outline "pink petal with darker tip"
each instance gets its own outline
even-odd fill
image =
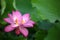
[[[4,31],[7,32],[13,31],[15,28],[16,27],[11,27],[11,25],[7,25],[9,26],[5,27]]]
[[[25,22],[29,21],[30,19],[30,14],[26,13],[28,14],[24,14],[23,16],[23,20],[25,20]]]
[[[35,24],[35,22],[31,20],[30,20],[27,22],[34,24]]]
[[[31,20],[26,23],[22,25],[25,27],[33,27],[33,24],[35,24],[35,22]]]
[[[19,18],[22,16],[20,12],[17,10],[18,11],[13,11],[12,13],[15,18],[15,16]]]
[[[22,19],[22,17],[21,13],[17,10],[18,11],[13,11],[12,14],[13,14],[13,18],[16,19],[17,17],[18,21],[19,25],[20,24]]]
[[[5,21],[9,23],[12,23],[12,20],[9,18],[4,18],[4,22]]]
[[[26,23],[22,25],[25,27],[33,27],[33,24],[31,23]]]
[[[20,27],[20,31],[26,38],[28,35],[28,30],[25,28]]]
[[[8,14],[8,16],[13,22],[13,16],[10,14]]]

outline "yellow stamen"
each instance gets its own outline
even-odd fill
[[[16,18],[15,22],[17,26],[18,24],[18,20]]]
[[[25,20],[22,20],[22,24],[26,23],[25,22]]]

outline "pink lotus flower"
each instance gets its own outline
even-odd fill
[[[26,38],[28,35],[28,29],[27,31],[26,27],[33,27],[33,23],[34,24],[36,23],[31,20],[30,19],[30,15],[28,13],[23,15],[23,17],[19,11],[13,11],[12,14],[8,14],[8,18],[4,18],[4,21],[9,22],[7,23],[11,24],[6,27],[5,26],[5,30],[4,28],[5,32],[9,32],[15,30],[15,31],[18,36],[21,32]]]

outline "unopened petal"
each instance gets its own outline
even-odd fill
[[[5,27],[4,31],[7,32],[13,31],[15,28],[16,27],[11,27],[11,25],[9,25]]]
[[[16,27],[15,32],[18,36],[20,33],[20,32],[19,28],[17,28]]]

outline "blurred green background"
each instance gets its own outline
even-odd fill
[[[0,0],[0,40],[60,40],[60,0]],[[6,25],[9,25],[5,22],[4,22],[3,18],[7,17],[7,14],[12,12],[14,10],[19,10],[22,14],[29,13],[31,15],[31,19],[36,22],[36,23],[33,28],[28,28],[29,32],[29,34],[27,38],[26,39],[23,35],[19,34],[21,35],[16,35],[14,32],[14,31],[8,33],[4,32],[4,29]]]

